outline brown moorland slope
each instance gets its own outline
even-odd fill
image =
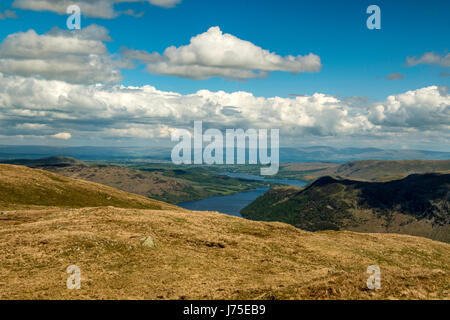
[[[62,176],[94,182],[127,192],[168,202],[175,203],[186,200],[191,200],[188,193],[193,190],[193,186],[189,181],[165,176],[160,172],[150,172],[134,170],[129,168],[113,165],[102,165],[104,164],[91,165],[73,158],[61,156],[54,156],[52,157],[37,159],[22,159],[6,160],[2,162],[6,164],[23,165],[28,167],[52,172]]]
[[[2,276],[0,283],[0,299],[450,299],[450,245],[422,238],[390,234],[361,234],[349,232],[306,232],[285,224],[257,222],[215,213],[109,208],[64,210],[14,211],[0,217],[0,272]],[[371,265],[379,265],[382,274],[381,290],[371,291],[366,288],[367,268]],[[81,270],[81,290],[67,290],[66,285],[66,267],[76,264]],[[142,238],[152,236],[157,247],[142,246]]]
[[[169,205],[164,211],[132,208],[138,197],[87,182],[61,177],[43,171],[13,166],[2,166],[0,170],[1,197],[6,198],[9,209],[2,209],[0,218],[0,299],[450,299],[450,245],[418,237],[389,234],[367,234],[327,231],[312,233],[285,224],[252,221],[211,212],[191,212]],[[119,199],[115,206],[68,208],[67,193],[77,196],[72,205],[82,206],[81,200],[101,202],[96,189]],[[381,289],[373,291],[366,288],[367,268],[371,265],[378,265],[381,270]],[[68,290],[66,268],[76,264],[81,270],[81,290]],[[38,200],[53,207],[39,206],[34,209],[23,209],[24,203],[36,205]],[[143,240],[151,236],[156,246],[143,246]],[[15,209],[12,201],[20,201]],[[30,197],[31,192],[41,197]],[[124,203],[129,196],[130,203]],[[65,207],[54,207],[59,204]]]
[[[151,198],[158,199],[163,201],[176,203],[180,199],[189,198],[188,190],[192,190],[192,184],[185,180],[165,176],[160,172],[152,172],[140,171],[118,166],[110,165],[72,165],[74,166],[57,167],[44,166],[40,168],[61,175],[72,178],[85,180],[109,186],[117,189]]]
[[[76,207],[113,206],[127,208],[158,209],[173,209],[178,207],[141,196],[120,191],[116,189],[92,182],[64,177],[60,175],[43,170],[33,169],[23,166],[10,165],[0,164],[0,209],[37,206]]]

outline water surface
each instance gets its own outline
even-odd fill
[[[223,196],[216,196],[200,200],[178,203],[177,205],[186,209],[197,211],[216,211],[234,216],[241,217],[240,211],[260,196],[264,194],[270,188],[259,188],[251,191],[242,192],[231,195]],[[226,175],[233,178],[239,178],[249,180],[263,181],[281,183],[286,185],[290,185],[298,187],[302,187],[306,185],[306,182],[298,180],[276,179],[265,178],[260,176],[237,173],[226,173],[219,173],[222,175]]]

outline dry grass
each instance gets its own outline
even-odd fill
[[[175,206],[141,196],[120,191],[116,189],[92,182],[64,177],[57,174],[42,170],[28,168],[24,166],[8,165],[0,164],[0,209],[13,209],[18,207],[37,206],[76,207],[99,206],[114,206],[128,208],[157,209],[174,209],[179,208]]]
[[[216,213],[129,209],[103,208],[24,210],[11,211],[0,217],[0,298],[5,299],[450,299],[450,245],[416,237],[388,234],[361,234],[349,232],[331,232],[309,233],[281,223],[255,222]],[[82,290],[67,290],[65,269],[72,264],[79,265],[82,273]],[[371,291],[366,288],[367,267],[374,264],[379,265],[382,272],[382,290]],[[158,247],[152,248],[142,246],[140,238],[151,235]]]
[[[150,172],[134,170],[128,168],[116,166],[101,166],[73,165],[75,166],[53,167],[44,167],[42,168],[60,175],[72,178],[85,180],[112,187],[116,189],[148,197],[162,197],[168,189],[172,194],[181,196],[183,195],[187,196],[186,189],[193,186],[186,181],[165,176],[159,172]]]

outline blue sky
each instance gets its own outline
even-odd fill
[[[180,47],[189,44],[192,37],[205,33],[210,27],[218,26],[222,32],[247,41],[282,57],[312,54],[319,56],[322,65],[320,71],[294,74],[284,71],[268,72],[267,76],[238,80],[216,77],[198,80],[147,72],[143,61],[134,60],[135,68],[120,69],[123,78],[119,83],[127,86],[138,86],[151,85],[162,91],[173,91],[183,95],[195,93],[199,90],[234,92],[243,91],[266,98],[275,97],[290,98],[293,94],[310,96],[317,93],[339,97],[367,97],[367,102],[385,101],[389,95],[395,95],[432,86],[450,86],[449,68],[438,63],[407,66],[407,57],[420,57],[426,53],[433,53],[443,58],[449,53],[450,27],[450,1],[413,1],[409,0],[383,1],[350,0],[344,1],[320,1],[184,0],[169,8],[150,4],[146,1],[133,0],[137,2],[115,4],[113,8],[117,12],[132,10],[136,13],[144,13],[142,17],[123,15],[106,19],[82,15],[82,28],[94,24],[106,28],[112,40],[104,42],[110,55],[120,56],[123,48],[162,54],[170,46]],[[33,10],[12,3],[29,0],[1,1],[0,11],[13,10],[18,18],[0,19],[0,40],[4,40],[8,35],[33,29],[40,36],[55,27],[65,30],[67,15],[58,12]],[[376,3],[381,9],[381,30],[369,30],[366,26],[366,7]],[[388,80],[388,75],[398,74],[398,80]],[[439,149],[446,148],[441,140]],[[387,125],[392,126],[397,120],[393,120]],[[339,136],[333,131],[330,136]],[[329,135],[322,132],[321,137]],[[443,112],[447,116],[448,108]]]
[[[203,89],[232,91],[241,90],[249,91],[259,96],[286,96],[290,94],[311,94],[318,91],[333,95],[352,96],[367,96],[381,99],[391,94],[431,85],[450,85],[450,77],[438,77],[442,70],[435,66],[420,66],[409,68],[405,66],[406,56],[416,56],[428,51],[447,53],[450,40],[450,20],[448,16],[450,5],[449,1],[377,1],[382,13],[382,30],[369,30],[366,26],[366,7],[376,2],[363,0],[335,1],[289,1],[185,0],[174,8],[167,9],[142,3],[120,4],[116,8],[130,8],[146,14],[141,18],[123,16],[113,19],[98,19],[82,17],[82,25],[94,23],[107,27],[114,41],[107,44],[110,52],[118,52],[121,46],[143,50],[160,52],[172,45],[179,46],[187,44],[192,36],[205,32],[210,26],[219,26],[223,32],[229,33],[280,55],[315,53],[321,57],[323,65],[321,73],[291,75],[283,72],[274,72],[268,78],[243,81],[229,81],[225,79],[191,80],[145,73],[140,68],[124,72],[125,77],[124,84],[137,85],[148,83],[156,85],[159,89],[190,93]],[[0,39],[16,31],[25,31],[31,28],[42,34],[55,26],[65,28],[67,16],[52,13],[17,10],[20,18],[0,21]],[[394,81],[386,80],[386,76],[398,72],[404,73],[405,79]],[[7,7],[10,0],[2,6]]]

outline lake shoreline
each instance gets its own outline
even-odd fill
[[[242,217],[240,211],[270,189],[269,187],[265,188],[259,188],[252,190],[240,192],[231,195],[219,196],[215,196],[199,200],[182,202],[181,202],[176,205],[189,210],[198,211],[216,211],[233,216]],[[219,175],[225,175],[234,178],[238,178],[246,180],[259,181],[263,181],[279,183],[285,185],[289,185],[297,187],[303,187],[308,183],[300,180],[276,179],[272,179],[259,176],[237,173],[224,172]]]

